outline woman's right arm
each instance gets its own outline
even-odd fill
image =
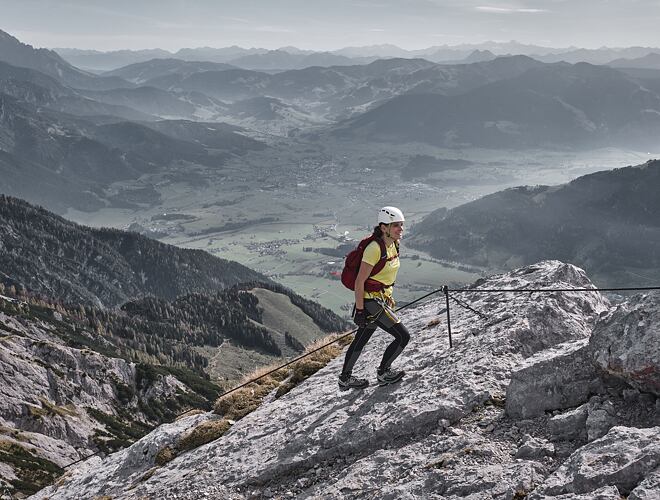
[[[355,305],[356,309],[364,309],[364,284],[371,274],[372,270],[374,266],[362,260],[359,270],[355,283]]]

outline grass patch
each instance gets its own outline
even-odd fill
[[[231,425],[225,418],[220,420],[213,420],[202,422],[179,440],[176,446],[177,454],[200,447],[219,438],[230,429]]]
[[[226,419],[205,421],[198,425],[179,439],[174,448],[167,446],[159,450],[156,454],[154,459],[156,466],[164,466],[182,453],[191,450],[218,439],[230,429],[231,423]],[[143,481],[149,477],[143,477]]]
[[[259,407],[264,397],[272,391],[276,390],[275,397],[281,397],[329,363],[333,359],[341,354],[343,348],[352,341],[352,336],[347,337],[319,350],[283,369],[278,370],[244,387],[217,399],[214,406],[214,412],[229,420],[239,420]],[[337,335],[332,335],[318,340],[307,347],[306,354],[337,339]],[[272,365],[267,367],[263,367],[244,377],[243,383],[260,377],[278,366]]]
[[[59,416],[64,418],[78,416],[78,413],[73,405],[58,406],[50,402],[45,398],[40,396],[39,400],[42,406],[40,407],[33,405],[27,405],[29,415],[34,418],[40,418],[48,416]]]
[[[8,436],[18,441],[28,441],[27,437],[19,430],[14,428],[7,427],[0,425],[0,434]]]
[[[45,486],[52,484],[57,477],[63,473],[63,469],[47,459],[41,458],[35,455],[30,451],[15,443],[5,440],[0,440],[0,461],[11,465],[18,479],[9,482],[15,488],[16,492],[28,495],[34,494]]]
[[[260,379],[225,396],[221,396],[216,402],[214,406],[214,412],[229,420],[239,420],[256,409],[260,405],[263,398],[273,390],[277,388],[289,375],[287,369],[283,369],[272,373]],[[244,383],[249,380],[262,376],[277,366],[271,365],[272,366],[262,367],[251,374],[245,377]]]
[[[290,378],[277,389],[276,396],[278,398],[284,395],[325,366],[333,359],[337,357],[341,354],[344,347],[352,342],[352,335],[335,343],[325,347],[294,363],[290,368],[291,374]],[[311,352],[329,342],[337,336],[332,336],[316,341],[307,347],[306,352]]]
[[[146,481],[152,477],[159,468],[158,466],[155,466],[146,471],[144,475],[140,478],[138,482],[142,482]],[[133,489],[137,484],[135,484],[129,489]]]
[[[177,456],[176,451],[169,446],[166,446],[158,451],[155,456],[155,464],[158,466],[163,466],[171,461]]]

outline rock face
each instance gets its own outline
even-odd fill
[[[444,317],[444,297],[401,313],[413,337],[395,365],[406,369],[406,377],[397,385],[345,392],[337,391],[337,377],[344,359],[337,359],[279,399],[272,398],[238,422],[221,438],[181,454],[161,467],[154,467],[153,449],[166,443],[162,433],[182,432],[194,424],[186,418],[167,430],[160,428],[127,449],[73,470],[56,485],[42,490],[33,498],[57,500],[109,496],[113,498],[360,498],[515,499],[533,494],[538,498],[617,499],[619,494],[644,495],[656,488],[660,429],[650,425],[658,418],[654,396],[632,390],[630,386],[610,385],[607,376],[579,397],[553,405],[555,415],[537,409],[527,414],[504,399],[513,374],[523,371],[539,375],[552,373],[552,362],[567,368],[566,357],[584,349],[596,322],[611,306],[599,293],[479,293],[479,288],[580,288],[593,286],[580,269],[555,261],[547,261],[479,282],[460,298],[485,315],[485,320],[464,308],[451,307],[454,348],[448,349]],[[375,380],[375,369],[389,340],[381,331],[370,340],[355,368],[356,375]],[[566,385],[581,384],[592,376],[571,381],[568,372],[557,369]],[[587,433],[603,433],[603,437],[587,444]],[[198,422],[214,418],[209,414],[194,417]],[[613,420],[599,418],[613,408]],[[564,424],[579,427],[571,433],[563,429]],[[609,429],[624,420],[633,425]],[[563,409],[567,404],[581,405],[576,409]],[[591,472],[583,470],[584,464],[591,464]]]
[[[584,338],[573,342],[562,344],[552,349],[545,350],[525,361],[520,369],[516,370],[511,377],[511,382],[507,389],[506,400],[507,413],[515,418],[526,418],[540,416],[547,410],[564,409],[574,407],[586,401],[600,383],[596,368],[591,361],[591,353],[588,348],[588,339]]]
[[[590,347],[594,354],[594,360],[601,369],[621,379],[640,390],[660,396],[660,327],[660,293],[656,292],[638,297],[616,308],[598,323],[590,339]]]
[[[22,490],[52,482],[48,475],[62,473],[59,468],[99,451],[107,452],[128,444],[151,429],[157,422],[140,408],[138,398],[154,406],[174,401],[181,395],[191,394],[190,389],[171,375],[158,375],[147,381],[135,363],[103,355],[88,349],[78,349],[67,345],[59,335],[64,327],[58,312],[53,317],[27,318],[25,313],[7,314],[0,308],[0,473],[0,493],[10,483],[18,481]],[[33,477],[32,468],[46,469],[48,474]],[[0,307],[13,299],[0,296]],[[91,335],[86,330],[78,329],[77,335]]]
[[[660,427],[644,429],[634,429],[622,427],[614,427],[603,437],[583,447],[575,453],[535,491],[531,498],[541,498],[545,495],[554,496],[565,494],[583,494],[591,492],[605,485],[615,485],[621,495],[630,495],[651,474],[657,474],[660,463]],[[660,490],[656,490],[656,499],[660,494]],[[642,485],[640,492],[646,488]]]

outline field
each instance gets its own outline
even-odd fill
[[[319,142],[274,138],[270,148],[233,158],[220,169],[209,169],[194,165],[176,165],[157,175],[146,176],[134,183],[116,183],[111,189],[121,192],[152,186],[160,193],[160,203],[145,202],[126,209],[108,208],[92,214],[70,210],[65,216],[82,224],[138,230],[165,242],[183,247],[203,249],[219,257],[237,261],[262,273],[344,316],[352,303],[352,293],[343,287],[334,273],[341,270],[344,252],[336,249],[341,245],[351,245],[371,231],[378,207],[389,204],[401,207],[407,216],[407,231],[414,231],[414,223],[433,210],[443,207],[450,208],[504,188],[520,185],[559,184],[591,172],[642,163],[651,156],[647,153],[609,149],[581,152],[462,150],[446,150],[424,145],[359,144],[329,141]],[[402,244],[402,267],[396,295],[400,305],[444,284],[455,286],[473,281],[485,272],[477,269],[457,269],[457,264],[441,263],[420,252],[405,248],[405,235]],[[401,169],[416,154],[471,161],[468,168],[433,173],[415,182],[401,181]]]

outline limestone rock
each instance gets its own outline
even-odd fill
[[[555,496],[548,496],[535,494],[529,497],[532,500],[621,500],[622,496],[616,486],[604,486],[588,493],[578,494],[573,493]]]
[[[660,496],[660,468],[658,468],[644,479],[638,486],[633,489],[628,497],[628,500],[657,500]]]
[[[617,420],[616,410],[613,403],[601,397],[596,396],[590,400],[587,406],[587,410],[588,416],[586,422],[587,437],[589,441],[602,437],[616,424]]]
[[[205,413],[182,418],[172,423],[161,425],[151,433],[126,448],[103,459],[95,457],[84,462],[70,472],[67,476],[67,481],[75,483],[82,475],[86,480],[79,483],[79,493],[82,498],[90,498],[107,495],[113,489],[113,485],[119,481],[138,485],[155,466],[155,456],[162,448],[174,446],[178,438],[202,422],[214,417],[209,414]],[[58,485],[52,486],[54,498],[58,496]],[[104,470],[103,475],[97,473]]]
[[[189,392],[188,388],[172,376],[158,375],[141,389],[137,387],[136,365],[123,359],[106,356],[90,350],[70,347],[57,334],[57,325],[50,323],[48,318],[12,316],[0,311],[0,416],[0,439],[8,446],[14,446],[61,467],[97,452],[104,439],[111,439],[110,434],[100,438],[100,433],[106,432],[113,418],[128,427],[132,422],[119,415],[120,411],[127,413],[137,422],[149,422],[138,408],[137,394],[145,400],[165,399],[180,392]],[[15,465],[0,454],[0,464],[13,472],[2,475],[9,478],[17,472]],[[99,411],[108,416],[96,419]],[[91,335],[80,329],[79,335]]]
[[[598,322],[590,339],[590,346],[595,361],[601,369],[624,380],[640,390],[660,396],[660,293],[656,292],[643,295],[638,295],[617,307]]]
[[[641,429],[622,427],[614,427],[605,436],[590,443],[579,449],[553,474],[537,489],[530,499],[571,494],[585,494],[606,486],[616,486],[622,495],[627,495],[655,472],[660,465],[660,427]]]
[[[548,422],[548,429],[554,441],[562,441],[579,439],[583,439],[587,437],[586,432],[586,423],[588,415],[588,409],[586,403],[574,409],[550,418]]]
[[[554,445],[545,440],[533,437],[529,435],[525,435],[522,444],[516,453],[515,457],[519,459],[524,459],[537,460],[547,456],[554,455],[555,451]]]
[[[538,416],[549,410],[571,408],[586,402],[599,385],[599,378],[595,367],[592,363],[587,338],[562,344],[552,349],[547,349],[527,359],[523,365],[511,375],[511,380],[506,393],[506,413],[514,418],[528,418]]]

